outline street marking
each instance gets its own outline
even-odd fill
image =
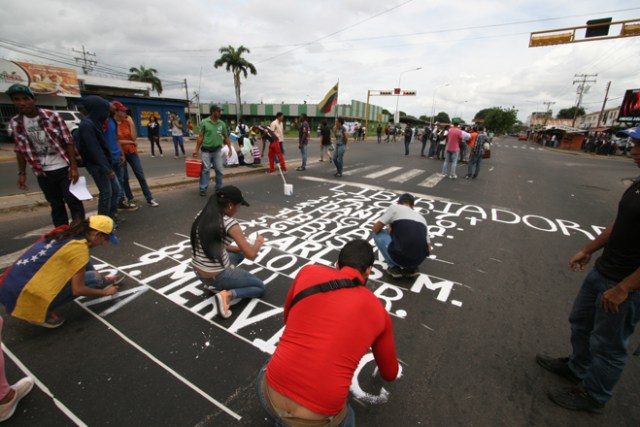
[[[165,370],[167,372],[186,385],[206,400],[237,420],[242,420],[241,416],[215,399],[167,365],[128,337],[114,326],[78,301],[75,302],[92,316],[104,324],[108,328],[126,342]]]
[[[34,380],[35,385],[53,400],[54,404],[69,418],[78,426],[88,426],[68,408],[54,396],[47,386],[43,383],[12,353],[4,343],[2,343],[2,350],[23,372]]]
[[[389,181],[394,182],[403,183],[415,177],[424,173],[424,171],[419,169],[412,169],[395,177],[389,180]]]
[[[402,169],[404,168],[400,167],[394,166],[396,167],[390,167],[374,173],[365,176],[365,178],[374,179],[378,178],[383,176],[397,171]]]
[[[423,187],[431,188],[435,187],[444,177],[444,175],[438,172],[436,172],[430,176],[425,180],[417,185]]]
[[[369,165],[367,166],[361,167],[359,168],[351,169],[348,171],[342,174],[348,176],[353,174],[362,172],[379,167],[379,165]]]

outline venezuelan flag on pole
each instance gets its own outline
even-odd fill
[[[332,107],[337,104],[338,94],[338,82],[333,88],[331,88],[322,101],[318,104],[318,108],[319,108],[321,112],[326,113],[325,114],[330,112]]]
[[[86,239],[71,239],[59,241],[53,240],[48,243],[44,240],[39,241],[28,249],[10,268],[7,274],[3,279],[0,289],[0,300],[8,313],[15,317],[31,321],[41,322],[45,321],[49,305],[78,271],[86,267],[89,261],[89,248]]]

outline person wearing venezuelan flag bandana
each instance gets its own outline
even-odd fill
[[[117,245],[118,241],[114,233],[114,224],[110,216],[96,215],[86,219],[72,222],[70,226],[58,227],[33,244],[5,273],[0,280],[0,301],[4,306],[8,314],[36,325],[51,328],[59,327],[65,321],[53,311],[57,307],[70,302],[80,296],[94,297],[114,295],[118,290],[115,278],[108,276],[103,278],[92,266],[89,253],[90,249],[110,242]]]

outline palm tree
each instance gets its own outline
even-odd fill
[[[160,95],[163,89],[161,80],[156,76],[157,70],[154,68],[147,68],[142,65],[141,64],[140,68],[132,67],[129,70],[130,74],[129,75],[128,80],[133,81],[137,81],[150,83],[152,86],[152,90],[154,90]]]
[[[219,50],[222,55],[214,63],[214,68],[217,68],[226,65],[226,70],[233,72],[236,100],[237,122],[239,122],[241,115],[241,94],[240,87],[241,85],[240,74],[243,73],[246,79],[248,75],[248,71],[255,76],[257,73],[255,66],[242,57],[243,52],[250,53],[250,50],[241,45],[237,49],[230,45],[229,46],[220,48]]]

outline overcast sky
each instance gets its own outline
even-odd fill
[[[32,54],[36,54],[72,62],[73,49],[94,52],[99,68],[91,74],[102,75],[106,68],[126,73],[131,66],[155,67],[166,88],[162,96],[185,98],[184,88],[174,82],[188,81],[190,96],[200,91],[202,102],[235,102],[232,75],[223,68],[212,68],[220,47],[244,45],[252,51],[245,58],[257,67],[257,74],[242,80],[242,100],[248,102],[318,103],[339,79],[339,102],[366,101],[367,90],[389,90],[397,87],[400,76],[402,90],[417,90],[417,96],[399,98],[400,110],[416,116],[429,115],[435,99],[435,109],[470,121],[479,109],[497,106],[517,108],[523,122],[532,111],[545,111],[544,102],[555,102],[552,111],[572,107],[576,100],[575,74],[598,74],[582,102],[587,112],[600,110],[608,81],[612,81],[607,107],[619,106],[625,90],[640,87],[640,37],[546,47],[528,48],[530,32],[584,25],[588,19],[611,17],[616,21],[640,18],[640,4],[627,0],[510,0],[459,0],[455,2],[440,0],[325,0],[321,1],[209,0],[100,2],[81,0],[33,0],[3,3],[0,13],[0,58],[66,66]],[[396,97],[371,97],[371,102],[395,112]],[[22,45],[17,53],[15,43]]]

